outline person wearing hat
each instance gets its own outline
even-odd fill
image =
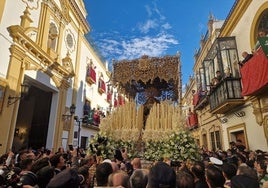
[[[17,185],[18,187],[22,187],[24,185],[37,186],[37,180],[38,182],[37,176],[36,174],[30,171],[29,171],[25,173],[20,177],[19,183],[18,181]]]
[[[219,166],[223,165],[223,161],[215,157],[209,157],[210,162],[215,165]]]

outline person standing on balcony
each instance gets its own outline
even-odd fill
[[[225,70],[224,74],[224,78],[231,78],[232,76],[232,74],[229,67],[226,67]]]
[[[86,115],[90,116],[91,109],[90,102],[87,100],[86,99],[83,109],[84,114],[82,115]]]
[[[222,75],[222,74],[219,70],[217,71],[216,72],[216,78],[217,78],[219,82],[221,82],[223,78]]]
[[[248,52],[244,51],[243,53],[242,51],[242,56],[244,59],[240,62],[239,63],[239,64],[241,67],[253,57],[253,54],[249,54]]]

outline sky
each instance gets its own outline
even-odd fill
[[[235,0],[145,0],[84,0],[88,15],[87,17],[91,30],[87,37],[94,43],[100,53],[109,64],[111,69],[113,59],[117,61],[124,59],[129,60],[139,58],[143,55],[147,55],[151,57],[159,57],[167,55],[176,55],[179,51],[181,55],[182,71],[182,81],[184,86],[188,81],[190,75],[193,75],[194,55],[195,50],[200,48],[199,42],[202,34],[206,35],[209,15],[213,14],[214,18],[218,20],[225,20]]]

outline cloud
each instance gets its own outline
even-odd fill
[[[168,23],[166,23],[161,26],[161,27],[165,29],[166,30],[171,29],[173,27]]]
[[[115,59],[119,60],[126,59],[132,59],[141,57],[142,55],[146,55],[154,57],[163,55],[170,47],[178,44],[178,42],[176,38],[172,35],[165,33],[161,33],[154,36],[147,35],[145,36],[136,37],[134,36],[129,38],[125,37],[119,37],[116,39],[105,39],[98,41],[97,42],[98,45],[102,53],[105,57],[110,57],[110,59]],[[115,37],[114,35],[113,38]]]
[[[139,58],[143,55],[147,55],[153,57],[165,55],[168,50],[176,47],[179,43],[175,36],[171,33],[172,26],[167,22],[165,17],[158,8],[156,3],[154,1],[150,6],[145,4],[145,8],[147,15],[145,20],[137,23],[134,28],[130,28],[129,31],[119,32],[113,30],[109,32],[98,33],[94,38],[99,50],[104,57],[109,61],[113,59],[117,60],[128,59],[132,59]]]
[[[152,15],[152,11],[149,5],[145,5],[145,8],[148,15],[150,18]]]
[[[140,26],[138,26],[140,31],[143,33],[148,33],[150,29],[153,29],[158,27],[158,24],[156,20],[148,19],[150,20],[148,20],[143,24],[137,24]]]
[[[166,18],[161,12],[157,6],[156,2],[152,2],[151,6],[147,5],[145,5],[145,7],[147,15],[147,20],[144,21],[137,24],[138,26],[139,31],[143,33],[147,33],[151,31],[152,30],[166,29],[170,29],[171,28],[170,24],[165,21],[166,19]]]
[[[159,10],[157,5],[156,2],[153,2],[153,9],[152,7],[153,11],[154,12],[158,15],[161,20],[165,20],[167,18],[163,15],[162,14],[160,10]]]

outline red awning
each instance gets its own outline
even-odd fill
[[[100,80],[101,83],[100,84],[101,88],[105,94],[106,90],[106,86],[105,82],[101,79]]]
[[[266,85],[268,84],[268,60],[263,51],[260,47],[257,52],[255,52],[252,58],[247,62],[245,64],[241,69],[242,83],[243,88],[242,89],[242,95],[245,96],[253,94],[253,93],[258,91]]]
[[[193,95],[193,104],[195,107],[198,103],[199,99],[199,93],[197,93]]]
[[[198,118],[196,113],[194,113],[190,115],[190,125],[191,127],[199,125],[198,124]]]
[[[191,113],[188,117],[186,121],[187,127],[190,129],[198,126],[198,117],[196,113]]]
[[[108,92],[107,97],[107,101],[110,102],[111,102],[112,98],[112,93],[110,92]]]
[[[89,67],[87,71],[87,77],[90,77],[95,83],[96,81],[96,73],[94,69],[95,68]]]
[[[117,107],[118,106],[118,102],[116,98],[114,98],[114,107]]]

